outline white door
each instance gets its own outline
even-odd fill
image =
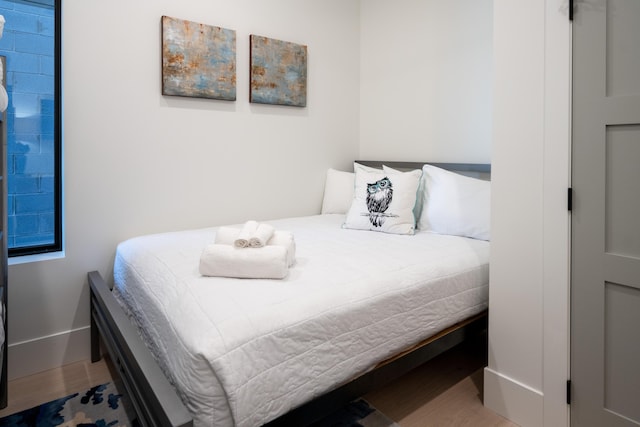
[[[573,99],[572,184],[574,191],[572,221],[571,339],[571,375],[572,389],[571,422],[572,426],[640,426],[640,0],[585,0],[576,2],[573,26]]]

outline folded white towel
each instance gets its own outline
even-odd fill
[[[272,237],[268,240],[267,245],[270,246],[270,245],[279,246],[286,248],[287,254],[287,264],[290,268],[295,262],[296,250],[296,246],[293,234],[291,232],[278,230],[274,232]]]
[[[287,255],[286,248],[274,245],[245,250],[227,244],[209,244],[204,250],[200,258],[199,270],[202,275],[206,276],[265,279],[283,279],[288,274]]]
[[[279,230],[275,230],[271,238],[266,243],[267,246],[272,245],[285,247],[287,251],[287,260],[288,266],[292,266],[295,262],[296,252],[296,247],[294,237],[292,233],[288,231]],[[233,245],[241,232],[241,230],[237,228],[225,226],[217,228],[215,239],[215,244],[220,244]]]
[[[240,233],[234,242],[234,246],[240,248],[244,248],[249,247],[249,241],[252,236],[254,236],[256,231],[258,227],[258,222],[251,220],[245,223]]]
[[[259,223],[254,233],[249,240],[249,246],[252,248],[259,248],[265,246],[268,240],[273,236],[274,232],[274,227],[268,224],[263,223]]]

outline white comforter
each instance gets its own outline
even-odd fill
[[[297,246],[297,262],[285,280],[228,279],[199,276],[198,261],[203,248],[214,240],[216,228],[154,235],[131,239],[118,245],[114,268],[115,295],[141,330],[141,334],[194,417],[195,426],[258,426],[370,369],[378,362],[487,307],[489,272],[489,242],[422,232],[408,236],[342,229],[343,215],[320,215],[269,222],[278,229],[293,231]]]

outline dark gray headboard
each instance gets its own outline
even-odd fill
[[[423,162],[380,161],[362,160],[356,160],[357,163],[367,166],[379,168],[383,165],[400,170],[404,170],[421,169],[424,164],[428,164],[463,175],[490,181],[491,169],[491,164],[460,163],[445,163]]]

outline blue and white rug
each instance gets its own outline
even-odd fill
[[[117,386],[110,382],[92,388],[85,392],[73,394],[5,417],[0,419],[0,427],[128,427],[137,426],[138,422],[133,422],[135,415],[128,401],[118,390]],[[360,399],[351,403],[317,423],[312,427],[400,427],[364,400]]]
[[[52,401],[5,417],[0,419],[0,427],[52,427],[56,426],[67,427],[128,427],[132,425],[130,421],[133,417],[133,412],[128,402],[112,382],[93,387],[82,393],[75,393],[63,398]]]

